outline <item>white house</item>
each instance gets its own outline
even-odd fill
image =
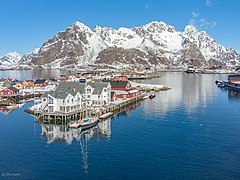
[[[88,82],[86,87],[85,88],[85,97],[88,102],[89,102],[90,106],[103,106],[109,104],[110,104],[111,100],[111,86],[109,82]]]
[[[77,82],[61,82],[56,89],[52,92],[47,92],[42,96],[43,104],[43,110],[49,113],[54,113],[58,112],[65,113],[73,112],[81,110],[82,106],[83,99],[83,95],[85,91],[85,85]]]

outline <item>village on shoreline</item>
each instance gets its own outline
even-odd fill
[[[15,109],[20,108],[27,102],[34,101],[34,104],[29,108],[25,110],[39,120],[50,123],[57,123],[66,124],[71,120],[83,119],[89,117],[97,117],[101,119],[104,119],[112,115],[121,108],[125,107],[149,97],[149,94],[145,92],[165,90],[170,89],[162,85],[142,84],[130,81],[134,79],[147,79],[156,77],[160,77],[149,70],[144,71],[146,72],[133,74],[119,73],[84,72],[77,71],[76,73],[68,76],[63,74],[51,79],[22,80],[24,81],[8,78],[0,79],[0,111],[6,114]]]

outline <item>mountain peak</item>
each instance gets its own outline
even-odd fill
[[[81,22],[77,21],[71,25],[71,28],[75,29],[79,29],[83,31],[91,31],[91,29],[87,26]]]
[[[41,49],[27,55],[23,56],[19,62],[8,57],[17,56],[16,52],[9,53],[7,57],[0,59],[0,67],[10,67],[11,62],[14,66],[31,68],[40,67],[47,68],[52,67],[56,68],[77,67],[85,65],[99,65],[106,66],[110,65],[114,67],[124,66],[133,66],[157,65],[160,67],[186,67],[190,65],[203,66],[214,66],[214,65],[230,67],[240,64],[240,55],[233,50],[226,48],[215,41],[204,31],[198,31],[193,25],[187,25],[183,32],[178,31],[172,26],[160,21],[154,21],[138,27],[130,28],[122,27],[118,29],[97,26],[92,30],[87,26],[81,22],[77,21],[65,30],[59,33],[42,45]]]
[[[21,59],[22,55],[21,55],[15,51],[14,52],[10,52],[5,55],[5,57],[7,57],[17,60],[15,61],[19,61]]]
[[[198,32],[198,30],[192,25],[187,25],[184,30],[184,32]]]

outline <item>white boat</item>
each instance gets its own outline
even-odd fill
[[[15,105],[19,106],[18,107],[18,108],[22,108],[23,107],[25,103],[20,103]]]
[[[98,123],[98,118],[84,118],[86,119],[82,119],[75,121],[71,120],[68,124],[69,127],[72,128],[77,128],[81,127],[83,131],[84,130],[90,128],[94,126]]]
[[[110,112],[106,113],[100,116],[99,118],[101,119],[105,119],[113,115],[113,112]]]
[[[142,98],[145,99],[149,98],[149,95],[147,95]]]
[[[99,122],[98,118],[88,118],[84,119],[82,123],[80,125],[81,129],[84,130],[95,126],[96,124],[97,126],[98,120]]]

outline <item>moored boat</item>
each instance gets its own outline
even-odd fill
[[[149,95],[147,95],[142,98],[145,99],[149,98]]]
[[[185,72],[189,74],[190,73],[191,74],[196,72],[197,71],[193,68],[189,67]]]
[[[97,126],[98,120],[99,122],[98,118],[88,118],[84,119],[82,123],[80,125],[81,129],[84,130],[95,126],[96,124]]]
[[[155,98],[155,94],[152,94],[148,97],[151,99]]]
[[[69,127],[72,128],[77,128],[81,127],[82,129],[82,130],[90,128],[94,126],[98,123],[98,118],[84,118],[86,119],[81,119],[76,121],[72,120],[70,120],[70,122],[68,124]]]
[[[101,119],[105,119],[113,115],[113,112],[109,112],[104,114],[98,117]]]

